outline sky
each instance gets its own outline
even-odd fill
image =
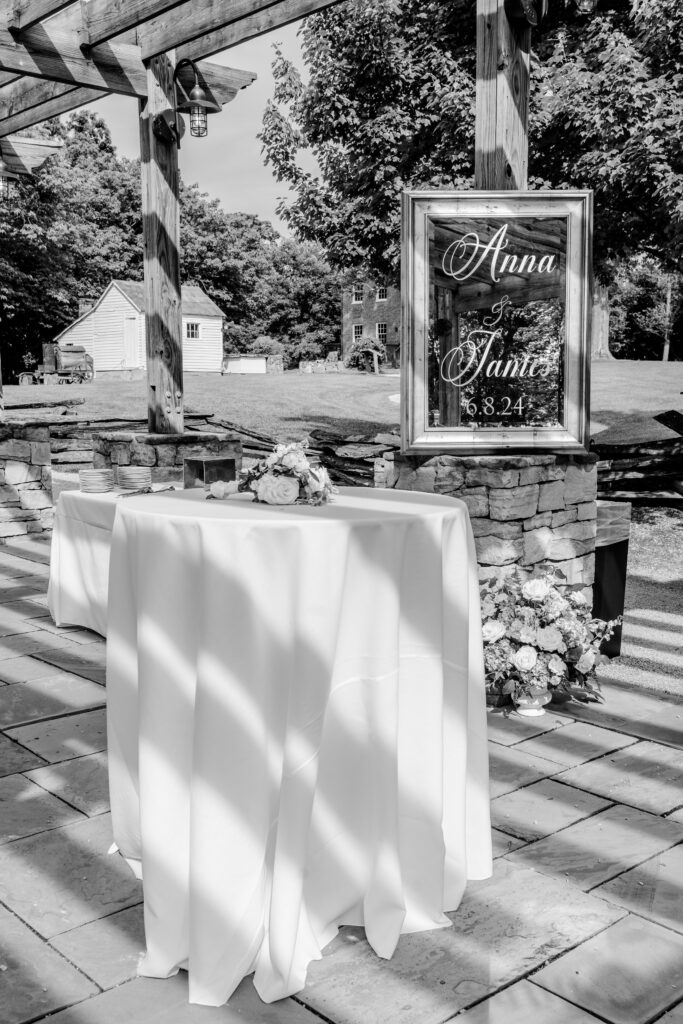
[[[282,43],[283,54],[302,67],[297,31],[298,25],[294,24],[241,44],[209,58],[212,62],[257,73],[257,80],[239,93],[219,114],[209,115],[207,137],[194,140],[189,133],[189,124],[186,116],[186,132],[179,155],[179,164],[184,180],[190,184],[195,183],[212,197],[218,197],[227,211],[252,213],[272,222],[280,232],[288,233],[275,212],[279,197],[287,195],[287,186],[275,180],[269,167],[264,166],[260,143],[257,138],[267,100],[273,96],[274,83],[271,71],[274,42]],[[130,97],[110,96],[89,107],[103,118],[111,130],[113,141],[121,155],[131,158],[139,157],[137,101]]]

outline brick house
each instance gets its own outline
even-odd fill
[[[342,358],[346,359],[353,341],[357,338],[368,337],[380,339],[386,345],[387,355],[387,366],[396,368],[400,365],[400,344],[401,302],[400,291],[392,287],[379,286],[366,282],[357,282],[352,287],[344,289],[342,295]]]

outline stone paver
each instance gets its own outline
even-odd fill
[[[584,890],[588,890],[683,840],[683,825],[628,807],[617,805],[546,838],[509,854],[507,858],[518,864],[532,867],[542,873],[568,880]]]
[[[380,960],[368,944],[361,929],[345,928],[325,952],[323,959],[310,965],[308,984],[296,997],[336,1024],[417,1024],[439,1024],[453,1014],[512,982],[562,950],[598,932],[625,912],[562,882],[540,878],[534,871],[522,870],[504,860],[496,860],[492,879],[469,884],[459,909],[450,916],[454,928],[402,936],[391,960]]]
[[[29,779],[89,816],[98,815],[109,811],[109,793],[106,752],[100,752],[46,766],[25,774]]]
[[[683,999],[683,937],[650,922],[629,916],[560,958],[533,976],[533,982],[615,1024],[642,1024]]]
[[[524,841],[500,831],[496,828],[492,828],[492,836],[493,858],[501,857],[524,845]]]
[[[636,914],[683,933],[683,844],[662,853],[594,890],[595,894],[615,902]]]
[[[34,679],[53,677],[63,674],[63,670],[31,656],[20,656],[0,661],[0,681],[9,684],[25,682]]]
[[[544,758],[518,751],[514,748],[493,743],[489,743],[490,794],[492,799],[498,797],[561,771],[562,767],[556,763]]]
[[[680,908],[683,871],[683,797],[673,804],[683,727],[683,700],[605,681],[606,705],[564,705],[537,719],[488,713],[495,868],[493,879],[469,884],[461,906],[451,916],[453,928],[402,937],[392,961],[378,959],[361,929],[345,928],[310,970],[308,985],[297,998],[266,1006],[247,978],[224,1008],[189,1006],[185,972],[163,982],[134,977],[143,943],[141,887],[119,855],[108,856],[111,838],[104,744],[105,644],[97,635],[81,629],[57,629],[46,616],[48,543],[25,542],[0,549],[0,730],[0,817],[8,838],[0,850],[0,1020],[9,1024],[285,1024],[439,1024],[454,1017],[468,1024],[588,1024],[592,1021],[632,1024],[683,1024],[683,994],[674,964],[682,964]],[[671,626],[674,669],[681,629]],[[582,955],[590,968],[572,967],[574,955]]]
[[[177,976],[164,980],[141,978],[77,1005],[50,1018],[49,1024],[320,1024],[320,1019],[291,999],[265,1004],[259,999],[250,978],[245,979],[226,1005],[216,1008],[188,1004],[187,974],[181,972]]]
[[[0,907],[0,1004],[3,1024],[23,1024],[70,1005],[98,992],[97,987],[56,952],[52,950],[33,932],[5,908]]]
[[[630,805],[661,815],[683,805],[683,760],[679,749],[647,741],[643,741],[595,761],[571,769],[558,776],[561,780],[614,801]]]
[[[19,634],[32,632],[40,628],[34,619],[27,619],[13,611],[9,610],[6,605],[0,605],[0,637],[7,637]]]
[[[609,806],[609,802],[562,784],[552,779],[544,779],[529,786],[493,800],[491,804],[491,819],[494,826],[524,840],[538,839],[556,832]]]
[[[518,744],[515,749],[561,763],[570,768],[637,742],[636,738],[596,726],[580,723],[569,723],[564,729],[543,734]]]
[[[121,856],[106,854],[112,843],[110,815],[102,815],[9,844],[0,849],[0,900],[40,934],[48,938],[138,903],[141,898],[141,886]]]
[[[82,814],[20,775],[13,775],[0,779],[0,845],[14,840],[76,821],[82,818]]]
[[[112,988],[136,977],[138,961],[145,949],[143,907],[141,903],[127,909],[53,937],[49,943],[103,989]]]
[[[576,719],[620,731],[637,737],[674,745],[679,747],[683,746],[683,697],[646,692],[623,685],[616,685],[603,682],[602,687],[605,703],[601,705],[568,705],[565,713]]]
[[[81,709],[104,706],[106,697],[104,689],[96,683],[68,673],[58,673],[51,676],[5,686],[0,689],[0,728],[4,729],[42,719],[61,715]]]
[[[53,636],[54,640],[61,644],[61,650],[58,646],[48,650],[37,651],[35,656],[47,663],[68,672],[82,676],[102,685],[105,683],[105,665],[106,657],[105,646],[102,641],[79,645],[61,637]]]
[[[34,753],[15,742],[6,736],[0,734],[0,777],[9,776],[15,773],[43,765],[45,761]]]
[[[597,1018],[576,1006],[527,981],[520,981],[456,1018],[457,1024],[596,1024]]]
[[[499,711],[489,710],[487,717],[487,728],[489,739],[504,745],[514,745],[535,736],[544,734],[565,727],[569,724],[567,719],[550,712],[536,718],[527,718],[520,716],[514,712],[506,715]]]
[[[106,714],[104,710],[95,710],[5,730],[6,734],[50,762],[81,756],[103,750],[106,745]]]

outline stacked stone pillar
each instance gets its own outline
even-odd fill
[[[51,529],[53,518],[51,487],[49,426],[23,423],[18,424],[10,421],[0,425],[0,540]]]
[[[443,454],[431,458],[404,456],[395,457],[395,488],[450,495],[463,501],[468,507],[474,535],[481,579],[507,574],[517,566],[530,570],[539,567],[560,569],[569,584],[581,584],[587,588],[593,584],[597,509],[597,459],[591,455],[568,456],[545,454],[466,457]]]

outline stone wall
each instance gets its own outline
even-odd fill
[[[395,488],[446,494],[462,500],[469,509],[482,579],[509,572],[517,565],[527,568],[556,566],[565,574],[568,583],[580,583],[587,587],[593,584],[597,509],[597,470],[595,456],[533,455],[519,456],[466,456],[441,455],[426,459],[422,457],[395,456],[393,482]]]
[[[24,423],[8,422],[0,424],[0,542],[6,538],[40,532],[51,529],[53,517],[51,489],[49,426]]]
[[[151,468],[152,482],[182,483],[184,459],[211,456],[236,458],[238,473],[241,465],[241,442],[237,436],[222,432],[191,431],[180,434],[155,434],[133,431],[101,431],[93,434],[93,458],[92,465],[96,468],[128,465],[147,466]]]

